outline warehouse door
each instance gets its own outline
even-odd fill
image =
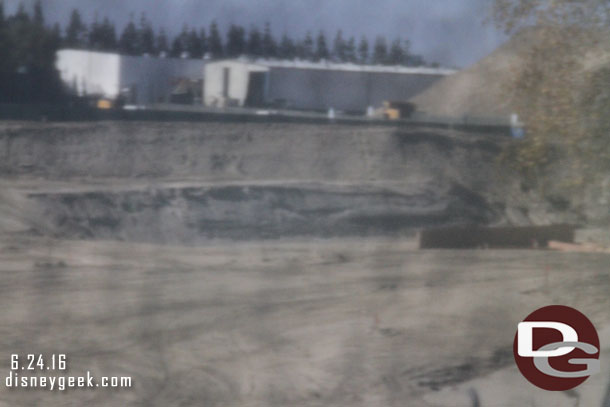
[[[245,104],[248,106],[257,107],[263,106],[265,103],[265,92],[266,72],[251,72],[249,75],[248,90]]]

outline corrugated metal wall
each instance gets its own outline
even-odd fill
[[[364,112],[368,106],[378,107],[386,100],[400,100],[405,101],[419,93],[445,75],[375,72],[365,72],[311,69],[273,67],[270,72],[268,97],[270,102],[279,101],[284,101],[287,107],[298,109],[315,110],[325,110],[331,107],[338,110]]]

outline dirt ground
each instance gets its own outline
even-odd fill
[[[608,379],[607,369],[571,394],[538,391],[521,377],[512,359],[512,343],[517,323],[537,307],[557,302],[576,307],[590,317],[601,333],[609,327],[607,255],[525,251],[418,251],[410,240],[370,239],[345,239],[214,244],[200,249],[111,242],[54,241],[42,238],[3,238],[0,244],[1,295],[0,352],[7,375],[10,353],[67,353],[70,374],[82,374],[132,376],[133,389],[72,390],[65,393],[31,389],[1,389],[0,406],[122,405],[127,406],[374,406],[518,406],[572,406],[576,397],[584,400],[580,405],[601,406]]]
[[[0,406],[210,406],[214,407],[337,406],[479,407],[484,406],[607,406],[609,377],[606,365],[610,352],[609,273],[610,258],[607,254],[501,250],[417,251],[414,233],[418,226],[464,222],[530,224],[569,219],[527,192],[516,190],[494,163],[504,141],[452,131],[332,126],[241,124],[113,123],[43,124],[0,124],[0,365],[2,381],[10,374],[11,354],[68,354],[68,375],[131,376],[132,389],[73,389],[64,392],[0,386]],[[518,323],[536,308],[551,304],[574,306],[590,318],[601,334],[603,370],[573,392],[558,393],[539,391],[522,378],[513,361],[512,344]]]

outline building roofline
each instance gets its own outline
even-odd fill
[[[362,65],[351,63],[337,63],[324,61],[318,62],[299,60],[258,59],[253,58],[239,57],[241,58],[211,60],[209,64],[232,62],[254,65],[262,67],[275,68],[311,69],[324,70],[333,70],[340,71],[363,72],[395,73],[404,74],[424,74],[449,75],[457,72],[457,70],[446,68],[415,67],[377,65]]]
[[[210,61],[203,58],[184,58],[166,57],[162,57],[151,55],[129,55],[123,54],[116,52],[96,50],[92,50],[73,48],[61,48],[57,50],[58,53],[64,51],[80,52],[84,53],[95,54],[112,55],[124,58],[141,58],[162,60],[195,61]]]

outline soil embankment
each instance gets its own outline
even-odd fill
[[[513,181],[498,168],[496,158],[506,140],[498,136],[462,133],[457,131],[364,126],[284,124],[177,123],[104,122],[71,124],[6,124],[0,133],[0,169],[5,187],[34,203],[55,237],[113,239],[158,243],[198,244],[211,239],[252,239],[309,236],[331,237],[340,236],[409,235],[418,227],[464,223],[484,224],[532,222],[530,214],[507,206],[506,197]]]

